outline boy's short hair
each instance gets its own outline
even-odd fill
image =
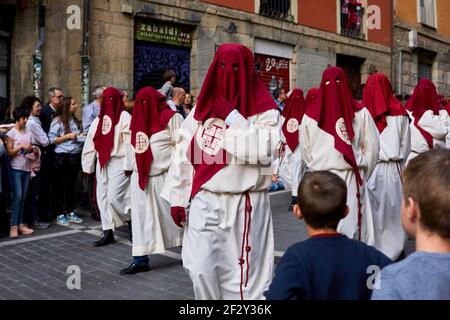
[[[420,224],[427,231],[438,234],[441,238],[450,239],[450,150],[446,149],[436,149],[422,154],[410,161],[403,174],[403,190],[405,201],[411,197],[419,206],[421,213]]]
[[[176,75],[175,72],[171,70],[166,70],[163,76],[164,83],[165,82],[171,81],[172,78],[177,76]]]
[[[13,118],[15,122],[17,122],[22,118],[28,118],[30,113],[28,109],[21,107],[23,108],[18,107],[13,110]]]
[[[319,229],[325,228],[336,229],[345,212],[347,204],[347,187],[345,181],[335,174],[327,171],[316,171],[305,175],[298,189],[298,204],[301,210],[304,219],[307,224],[313,228]]]

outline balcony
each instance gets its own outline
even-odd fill
[[[340,10],[341,14],[341,33],[342,35],[361,40],[365,40],[366,36],[364,32],[363,23],[364,19],[365,11],[363,4],[356,0],[341,0],[341,6]]]
[[[259,14],[263,16],[271,18],[285,21],[294,22],[294,17],[291,13],[291,0],[260,0],[260,7]]]

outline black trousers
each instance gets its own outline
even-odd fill
[[[53,187],[52,198],[53,216],[55,217],[63,214],[67,214],[73,212],[75,208],[75,203],[78,183],[77,182],[77,178],[81,170],[81,154],[56,153],[54,159],[54,178],[52,183]]]
[[[40,186],[38,196],[38,211],[41,215],[41,219],[51,221],[52,219],[52,193],[53,189],[52,186],[54,171],[54,157],[55,155],[52,147],[49,147],[42,150],[41,159],[41,167],[40,171],[41,177]]]

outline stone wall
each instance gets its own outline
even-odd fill
[[[393,85],[394,89],[398,94],[399,78],[400,50],[402,52],[402,72],[401,76],[402,82],[402,90],[401,94],[405,95],[410,93],[416,86],[418,79],[418,66],[419,62],[418,51],[409,47],[409,39],[408,34],[410,30],[418,29],[418,48],[434,52],[436,56],[433,64],[432,81],[436,84],[438,91],[446,96],[450,96],[450,40],[438,34],[434,30],[427,28],[420,28],[401,21],[396,20],[394,36],[395,52],[393,57],[394,65],[394,78]]]

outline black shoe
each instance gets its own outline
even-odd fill
[[[147,272],[150,271],[150,266],[148,265],[136,265],[133,261],[127,268],[123,269],[120,271],[120,275],[131,275],[143,272]]]
[[[114,234],[112,230],[107,230],[103,232],[101,237],[97,242],[96,240],[93,244],[94,247],[100,247],[105,246],[109,244],[115,243]]]
[[[42,230],[46,229],[50,227],[50,223],[42,222],[39,221],[35,221],[29,225],[30,228],[38,230]]]
[[[294,207],[294,204],[291,204],[288,209],[288,211],[292,212]]]

